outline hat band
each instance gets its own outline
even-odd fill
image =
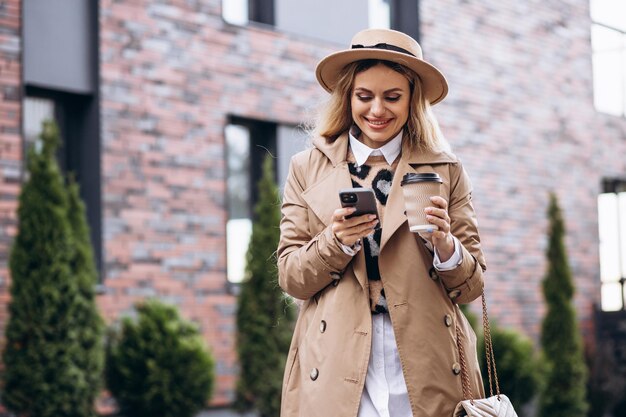
[[[361,44],[355,44],[350,47],[353,49],[360,49],[364,48],[373,49],[377,49],[388,50],[398,52],[409,55],[415,57],[417,56],[407,50],[396,46],[385,43],[379,43],[375,45],[373,45],[365,46]]]

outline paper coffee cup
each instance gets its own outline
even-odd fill
[[[401,184],[404,197],[406,214],[408,219],[410,231],[415,233],[424,232],[430,232],[438,230],[438,226],[432,224],[427,221],[424,209],[433,205],[430,197],[440,195],[440,189],[442,181],[441,177],[436,173],[409,173],[404,175]]]

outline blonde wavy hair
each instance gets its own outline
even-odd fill
[[[411,95],[408,120],[404,127],[403,146],[404,151],[429,151],[433,152],[450,151],[450,146],[440,130],[439,125],[431,109],[430,103],[423,97],[420,79],[415,72],[399,64],[388,61],[371,59],[353,62],[344,68],[330,97],[320,108],[316,121],[312,129],[313,136],[322,136],[331,142],[335,140],[343,133],[349,130],[354,123],[351,108],[351,96],[356,75],[378,65],[384,65],[405,76],[409,82]]]

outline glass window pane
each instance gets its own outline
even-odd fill
[[[228,219],[245,218],[250,218],[250,133],[248,129],[242,126],[236,125],[228,125],[225,130],[227,165]]]
[[[23,131],[25,142],[27,146],[38,143],[39,134],[41,133],[43,120],[54,120],[55,116],[55,105],[53,100],[34,97],[27,97],[24,99],[23,118]]]
[[[225,21],[232,24],[239,25],[245,25],[249,22],[248,15],[248,0],[222,0],[222,16]]]
[[[592,44],[594,49],[593,58],[594,96],[594,103],[597,110],[603,112],[620,116],[625,113],[626,93],[626,36],[623,35],[616,31],[595,25],[592,28]]]
[[[245,278],[246,256],[252,232],[252,221],[249,219],[232,219],[227,221],[227,273],[229,282],[240,283]]]
[[[618,217],[617,194],[612,193],[601,194],[598,198],[598,217],[600,245],[600,256],[601,278],[602,282],[616,282],[620,279],[619,236],[617,232]],[[624,219],[626,222],[626,215]]]
[[[601,289],[601,303],[603,311],[614,311],[621,310],[623,305],[622,302],[623,299],[621,285],[618,283],[603,283]]]
[[[369,28],[379,28],[390,29],[390,7],[389,0],[368,0],[368,8],[369,24]]]
[[[621,62],[622,84],[622,114],[626,116],[626,32],[622,36]]]
[[[592,20],[615,28],[626,32],[626,1],[620,0],[590,0],[590,12]]]
[[[620,262],[621,270],[620,278],[626,278],[626,192],[622,192],[618,194],[619,216],[619,223],[620,227],[619,234]]]
[[[250,207],[250,133],[247,128],[237,125],[228,125],[225,130],[225,134],[227,169],[227,192],[228,218],[226,232],[227,248],[227,272],[228,280],[235,283],[241,282],[244,278],[246,262],[246,254],[252,231],[252,225]]]
[[[278,171],[278,185],[281,190],[283,189],[288,174],[289,164],[292,156],[305,149],[308,142],[309,135],[303,129],[286,126],[278,126],[277,135],[277,145],[278,157],[276,163],[276,167]]]

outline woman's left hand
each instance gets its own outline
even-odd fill
[[[439,256],[440,262],[445,262],[451,257],[454,252],[454,241],[450,232],[450,218],[448,214],[448,202],[443,198],[439,196],[434,196],[429,199],[434,205],[425,209],[427,220],[434,225],[438,226],[438,230],[433,231],[430,235],[431,237],[431,241]]]

